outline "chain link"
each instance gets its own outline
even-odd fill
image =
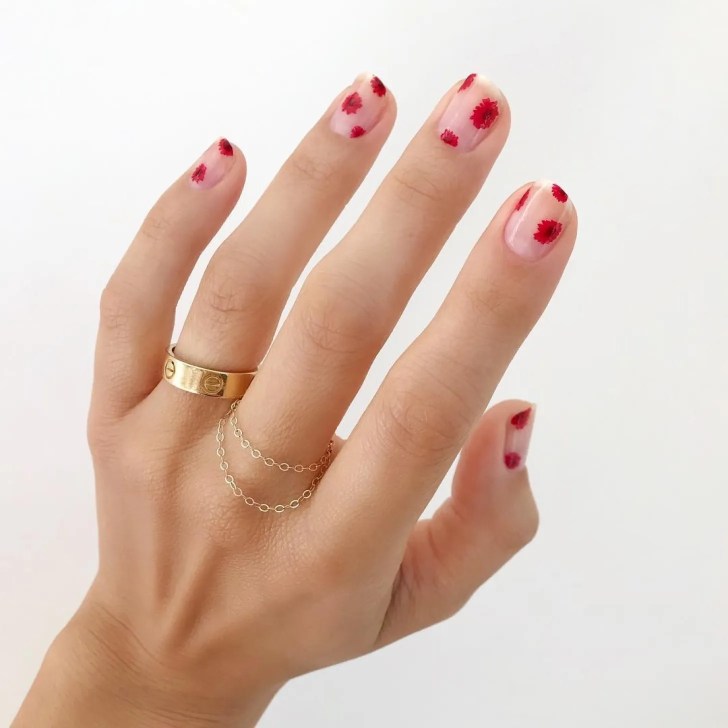
[[[293,510],[299,507],[303,501],[310,499],[315,489],[322,479],[331,462],[333,454],[333,441],[330,441],[324,454],[316,463],[306,467],[302,465],[291,466],[287,463],[278,463],[271,458],[264,458],[257,448],[251,448],[251,455],[262,460],[269,467],[277,466],[284,472],[291,470],[302,472],[306,470],[317,471],[308,487],[297,497],[285,504],[270,505],[256,500],[252,497],[245,494],[237,484],[233,475],[229,473],[229,463],[225,460],[224,437],[224,426],[229,417],[235,436],[241,439],[241,447],[250,449],[250,442],[242,437],[242,432],[237,426],[237,417],[235,412],[241,399],[234,401],[226,414],[219,420],[216,436],[217,448],[216,453],[220,460],[219,467],[224,473],[224,479],[234,496],[242,498],[245,504],[255,508],[264,513],[270,512],[281,513],[287,510]]]
[[[315,472],[322,467],[330,453],[333,443],[330,442],[326,452],[318,461],[307,466],[300,464],[292,465],[286,462],[277,462],[271,457],[264,456],[258,448],[252,447],[250,441],[243,436],[242,430],[238,427],[237,410],[237,406],[241,400],[239,399],[233,402],[228,413],[230,416],[230,422],[234,435],[239,439],[241,447],[249,450],[252,457],[256,459],[260,459],[266,466],[279,468],[282,472],[286,472],[290,470],[299,473],[306,471]]]

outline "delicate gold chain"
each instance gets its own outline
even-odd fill
[[[308,487],[296,498],[285,504],[278,504],[274,506],[256,500],[242,491],[237,484],[233,475],[229,473],[229,464],[225,459],[225,451],[223,447],[224,435],[224,426],[229,416],[233,416],[240,400],[235,400],[229,410],[219,421],[216,436],[217,448],[216,453],[220,459],[219,466],[224,473],[224,480],[235,496],[243,498],[245,504],[252,507],[256,507],[259,511],[281,513],[288,509],[292,510],[298,508],[304,500],[310,499],[315,489],[322,479],[331,461],[333,453],[333,441],[330,441],[322,458],[315,464],[317,472]],[[299,473],[312,468],[301,466],[301,470],[296,470],[296,466],[290,466],[283,471],[291,469]],[[242,437],[242,433],[238,435],[239,429],[236,425],[232,425],[236,436]],[[265,461],[272,459],[264,459],[265,465],[270,464]],[[281,466],[273,460],[273,465]],[[253,457],[263,458],[261,454]],[[241,446],[246,447],[241,441]],[[247,447],[251,447],[249,441]]]
[[[267,467],[277,467],[283,472],[291,470],[298,473],[306,471],[315,472],[321,468],[325,461],[329,452],[329,448],[318,461],[307,466],[300,464],[292,465],[286,462],[277,462],[271,457],[264,456],[258,448],[252,447],[250,441],[243,436],[242,430],[238,427],[237,410],[237,406],[241,400],[237,399],[232,404],[228,414],[230,415],[230,422],[234,435],[239,439],[241,447],[249,450],[252,457],[261,460]],[[328,444],[331,448],[332,443]]]

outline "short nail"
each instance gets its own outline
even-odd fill
[[[532,432],[535,413],[535,405],[512,414],[507,421],[506,430],[504,456],[504,465],[510,470],[516,470],[524,468]]]
[[[377,76],[366,74],[356,85],[353,89],[349,90],[336,108],[331,118],[330,127],[335,133],[348,138],[358,138],[368,133],[379,121],[387,105],[387,88]]]
[[[540,259],[550,251],[558,240],[572,214],[573,206],[567,195],[561,187],[549,181],[542,180],[531,185],[518,200],[504,228],[504,238],[507,245],[520,257],[530,260]]]
[[[470,151],[488,136],[502,112],[502,96],[499,90],[483,76],[473,73],[466,77],[452,97],[442,116],[438,125],[438,134],[441,141],[445,144],[461,151]]]
[[[209,147],[193,167],[189,179],[191,186],[201,189],[208,189],[213,187],[221,181],[234,164],[235,150],[227,139],[221,138]]]

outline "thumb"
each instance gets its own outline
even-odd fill
[[[524,401],[510,400],[494,406],[485,413],[465,444],[454,476],[452,493],[431,518],[418,522],[408,541],[390,606],[380,635],[383,645],[449,617],[463,606],[473,592],[534,537],[538,526],[538,512],[531,491],[525,463],[535,415],[535,406]]]

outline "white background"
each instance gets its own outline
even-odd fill
[[[2,2],[0,18],[0,382],[0,724],[8,724],[30,683],[47,645],[77,605],[96,567],[92,470],[84,437],[99,293],[151,201],[221,133],[242,145],[250,165],[246,193],[225,231],[237,223],[311,122],[360,70],[378,73],[399,99],[399,122],[372,173],[321,249],[333,246],[440,95],[456,80],[475,70],[492,77],[508,94],[514,118],[510,141],[487,184],[417,293],[340,432],[345,434],[390,363],[431,316],[481,230],[502,200],[522,182],[545,175],[565,186],[579,209],[581,224],[576,251],[550,308],[515,360],[497,395],[531,398],[540,406],[529,465],[543,520],[538,538],[450,621],[361,660],[304,677],[286,687],[261,722],[263,726],[381,726],[719,728],[728,727],[728,556],[726,446],[728,431],[728,219],[726,159],[728,126],[728,9],[722,0],[604,2],[435,0],[319,2],[210,1]]]

